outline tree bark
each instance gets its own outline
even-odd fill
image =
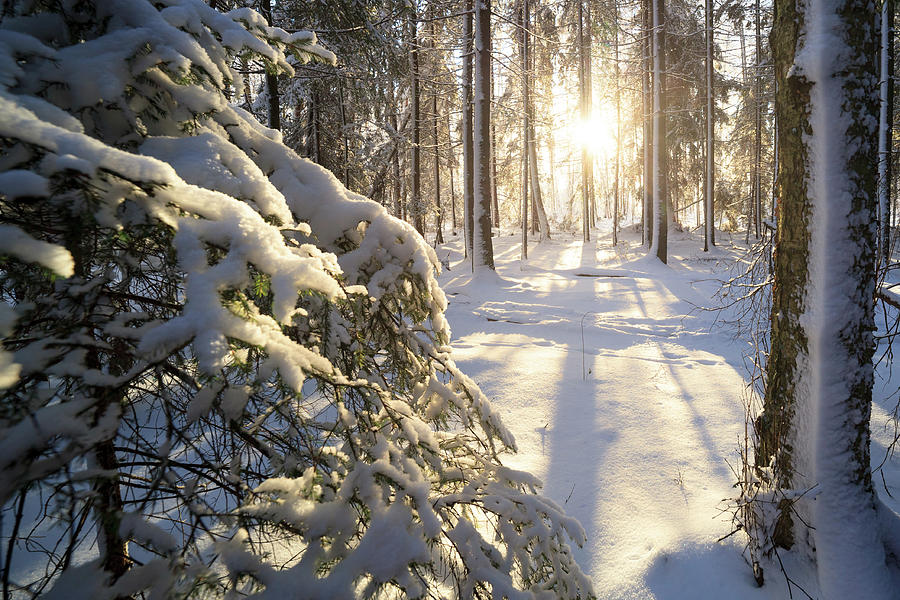
[[[761,221],[762,217],[761,212],[762,203],[761,198],[761,156],[762,144],[761,140],[762,128],[762,118],[761,109],[762,105],[761,90],[761,54],[762,50],[761,39],[761,17],[760,0],[756,0],[755,9],[755,31],[756,57],[754,73],[754,115],[755,129],[753,203],[754,229],[756,239],[760,238]]]
[[[653,180],[653,146],[651,72],[652,67],[651,56],[651,31],[650,0],[642,0],[643,39],[642,44],[642,70],[643,160],[643,200],[642,205],[643,217],[642,240],[643,244],[650,248],[653,240],[653,196],[652,192]]]
[[[473,13],[474,7],[473,0],[466,0],[466,11],[463,17],[464,54],[463,59],[462,137],[463,153],[463,195],[465,240],[466,254],[472,261],[473,249],[474,215],[474,180],[473,101]]]
[[[281,130],[280,113],[280,99],[277,76],[275,73],[271,73],[267,70],[265,78],[267,88],[268,104],[268,128]],[[270,26],[274,26],[271,4],[271,0],[261,0],[260,6],[261,12],[263,17]]]
[[[715,245],[714,210],[715,180],[715,113],[714,90],[714,66],[713,61],[714,55],[713,0],[705,0],[706,40],[706,159],[704,201],[704,251],[708,251],[710,247]]]
[[[619,193],[620,183],[619,179],[621,154],[621,139],[622,135],[621,120],[621,93],[619,59],[619,11],[618,0],[614,0],[613,4],[614,14],[614,18],[615,42],[614,46],[615,76],[616,81],[615,88],[616,120],[616,145],[614,167],[613,220],[612,243],[615,248],[618,243],[619,203]]]
[[[491,4],[490,0],[475,0],[475,36],[474,41],[475,59],[474,88],[474,154],[473,158],[474,186],[473,270],[495,269],[491,232],[490,208],[491,196],[490,158],[491,88],[491,35],[490,26]]]
[[[891,250],[890,221],[891,206],[890,185],[892,174],[891,161],[892,163],[894,63],[893,54],[894,30],[894,0],[882,0],[882,6],[880,22],[880,64],[879,68],[880,90],[880,100],[878,176],[878,260],[883,266],[889,263]]]
[[[667,170],[666,115],[665,93],[666,89],[665,64],[665,7],[664,0],[651,0],[652,12],[652,47],[653,79],[652,86],[653,116],[653,219],[654,227],[651,251],[663,263],[667,263],[667,231],[668,227],[667,208]]]
[[[429,43],[432,53],[432,77],[435,81],[432,90],[431,116],[432,122],[432,135],[434,146],[433,169],[434,198],[436,223],[435,244],[444,244],[443,229],[443,211],[441,203],[440,176],[440,145],[439,132],[438,93],[437,84],[438,62],[436,54],[436,30],[433,10],[430,6],[429,10],[430,28],[430,38]]]
[[[528,38],[529,4],[527,0],[521,0],[521,8],[519,22],[521,26],[520,44],[519,42],[522,76],[522,131],[523,139],[521,164],[522,168],[521,233],[521,259],[525,261],[528,257],[528,239],[529,205],[530,196],[529,191],[529,164],[530,158],[529,145],[530,127],[529,96],[528,49]]]
[[[874,144],[876,119],[874,5],[866,0],[776,0],[776,19],[772,45],[775,62],[778,133],[779,203],[771,323],[771,349],[766,369],[764,408],[757,421],[757,474],[771,489],[784,491],[774,526],[774,544],[784,547],[807,546],[815,555],[821,598],[831,600],[861,596],[874,599],[895,598],[879,524],[879,506],[870,475],[869,426],[873,382],[874,320],[876,176],[877,152]],[[764,510],[757,517],[767,523]]]
[[[421,122],[420,99],[419,46],[417,27],[417,17],[414,12],[410,17],[408,25],[409,29],[411,93],[413,134],[412,139],[412,157],[411,161],[412,193],[410,211],[414,227],[420,234],[424,234],[424,221],[422,213],[421,182]]]
[[[590,9],[589,0],[578,0],[578,19],[577,40],[579,50],[580,115],[583,123],[587,123],[591,116],[592,102],[590,76],[590,54],[591,48]],[[591,155],[587,147],[582,145],[582,169],[583,237],[584,241],[590,241],[590,230],[592,218],[592,205],[593,199],[592,180],[593,176]],[[585,7],[585,1],[589,2],[586,11]]]

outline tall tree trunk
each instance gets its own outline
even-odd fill
[[[580,115],[583,123],[587,123],[591,116],[592,102],[590,76],[590,58],[589,54],[591,49],[590,12],[590,0],[578,0],[578,18],[577,41],[579,50]],[[592,206],[593,198],[592,181],[593,177],[592,168],[592,158],[586,145],[582,145],[582,179],[583,237],[584,241],[590,241],[590,231],[592,216]],[[585,2],[588,2],[588,10],[585,10]]]
[[[473,14],[474,7],[473,0],[467,0],[463,23],[464,52],[463,59],[462,137],[463,153],[463,182],[464,224],[466,241],[466,254],[472,261],[473,251],[474,213],[474,189],[475,185],[474,164],[473,115],[473,55],[474,51]]]
[[[438,88],[437,76],[439,63],[436,51],[436,29],[433,8],[429,7],[430,31],[430,37],[429,44],[432,51],[432,58],[431,62],[433,83],[431,108],[432,132],[434,147],[433,168],[434,200],[436,215],[436,223],[435,244],[444,244],[443,229],[443,211],[441,203],[440,176],[440,141],[439,137]]]
[[[277,74],[266,71],[265,79],[267,88],[268,104],[268,127],[272,129],[281,129],[280,114],[280,96],[278,88]],[[271,4],[271,0],[261,0],[260,5],[261,12],[263,17],[270,26],[274,26]]]
[[[615,90],[616,118],[616,145],[614,167],[613,217],[612,243],[615,248],[618,243],[619,201],[619,193],[620,183],[619,178],[620,170],[622,129],[621,124],[621,93],[619,59],[619,11],[618,0],[614,0],[614,23],[615,37],[614,52],[616,85]]]
[[[417,17],[414,12],[410,17],[408,25],[409,29],[410,65],[412,113],[412,158],[411,162],[412,194],[410,211],[414,227],[419,233],[424,235],[424,224],[421,191],[421,122],[420,99],[419,46]]]
[[[527,0],[521,0],[521,8],[519,22],[521,26],[521,35],[519,43],[522,75],[522,132],[523,138],[521,163],[522,167],[521,240],[521,259],[525,261],[528,257],[528,239],[529,205],[530,196],[529,191],[529,166],[530,156],[529,147],[530,125],[529,98],[528,47],[529,37],[528,33],[529,11],[529,4]]]
[[[777,87],[776,105],[779,127],[779,202],[771,324],[771,352],[767,363],[764,409],[757,422],[759,475],[773,488],[788,494],[778,506],[774,543],[782,547],[807,546],[816,561],[820,593],[824,600],[864,597],[877,600],[895,598],[879,523],[879,506],[870,475],[869,424],[873,386],[875,239],[877,153],[875,145],[861,142],[876,137],[876,49],[874,4],[865,0],[777,0],[773,46]]]
[[[642,19],[643,25],[642,58],[642,111],[643,117],[642,126],[643,130],[642,135],[643,140],[642,207],[643,216],[642,221],[642,242],[648,249],[652,245],[654,225],[652,181],[653,181],[653,146],[651,72],[652,67],[651,54],[652,21],[650,6],[651,0],[642,0]]]
[[[396,99],[392,105],[390,116],[390,124],[393,130],[394,140],[394,147],[392,161],[392,185],[393,215],[398,218],[402,217],[400,205],[401,199],[400,152],[399,144],[400,136],[397,111],[396,110]],[[396,93],[393,97],[396,98]]]
[[[449,182],[451,202],[452,229],[455,236],[458,226],[458,222],[456,204],[456,200],[454,176],[454,172],[457,164],[456,159],[456,154],[453,141],[450,117],[450,109],[445,114],[447,132],[448,148],[448,162]]]
[[[498,191],[497,168],[497,148],[496,125],[495,120],[491,120],[491,155],[492,209],[491,213],[494,227],[498,228],[498,237],[499,235],[500,219],[499,210]],[[495,97],[496,78],[492,76],[492,102]]]
[[[760,0],[756,0],[755,7],[755,32],[756,56],[754,74],[754,114],[755,128],[753,206],[754,224],[755,239],[760,239],[761,213],[761,156],[762,144],[761,140],[762,128],[762,122],[761,73],[762,69],[761,18]]]
[[[347,132],[347,121],[346,108],[343,89],[343,75],[341,71],[337,71],[339,110],[341,122],[341,135],[343,155],[343,163],[342,167],[343,177],[343,183],[346,188],[350,189],[349,174],[349,142]]]
[[[706,50],[706,156],[704,203],[704,251],[708,251],[710,247],[715,245],[714,211],[715,181],[715,113],[714,90],[714,66],[713,61],[714,55],[713,0],[705,0]]]
[[[893,52],[894,30],[894,0],[882,0],[880,42],[880,66],[879,70],[880,88],[880,100],[878,182],[878,260],[883,265],[888,265],[890,258],[890,221],[891,205],[890,192],[892,152],[893,92],[894,67]]]
[[[475,52],[474,95],[474,193],[473,270],[495,269],[491,231],[490,209],[491,195],[490,159],[491,87],[491,0],[475,0],[475,27],[474,48]]]
[[[652,39],[653,85],[652,89],[653,117],[653,217],[654,229],[652,237],[651,250],[663,263],[667,263],[667,231],[668,227],[667,206],[667,162],[665,89],[666,85],[665,64],[665,7],[664,0],[651,0],[652,10]]]

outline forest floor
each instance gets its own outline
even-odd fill
[[[580,233],[555,232],[551,241],[530,244],[528,261],[520,261],[520,233],[505,232],[494,240],[498,279],[472,278],[458,238],[436,249],[449,268],[440,277],[448,297],[455,361],[482,387],[516,437],[520,451],[505,463],[534,473],[545,483],[544,492],[583,524],[588,542],[574,553],[602,599],[776,599],[805,596],[796,586],[790,591],[778,566],[767,565],[767,585],[758,589],[742,554],[745,538],[741,532],[717,543],[733,529],[730,510],[740,463],[738,449],[745,427],[743,398],[748,374],[743,355],[751,350],[748,340],[723,324],[721,313],[700,309],[718,305],[713,296],[743,251],[743,235],[719,234],[720,245],[711,252],[702,253],[702,234],[670,233],[668,266],[647,257],[637,232],[625,232],[614,250],[609,234],[601,232],[597,240],[584,243]],[[876,384],[877,401],[873,414],[873,465],[880,464],[894,433],[889,396],[898,384],[881,378]],[[813,598],[818,590],[808,563],[798,556],[783,556],[790,575]],[[899,499],[900,469],[890,462],[884,467],[888,491]],[[891,502],[879,481],[880,497]]]

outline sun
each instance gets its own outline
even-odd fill
[[[615,154],[616,148],[616,120],[614,112],[602,108],[595,109],[592,115],[586,120],[578,119],[572,124],[571,139],[579,146],[587,148],[594,157],[609,157]]]

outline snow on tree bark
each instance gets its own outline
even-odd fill
[[[756,424],[758,438],[757,472],[778,504],[775,518],[761,511],[757,516],[771,533],[776,546],[813,549],[823,599],[851,598],[894,598],[889,577],[869,463],[869,422],[873,380],[874,321],[873,310],[875,251],[876,120],[875,16],[873,3],[867,0],[778,0],[773,41],[777,87],[779,201],[771,327],[771,350],[767,366],[764,408]]]

